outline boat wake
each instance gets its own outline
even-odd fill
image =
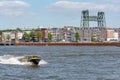
[[[21,56],[7,55],[2,55],[4,56],[0,56],[0,64],[5,64],[18,65],[31,65],[31,63],[29,62],[21,62],[19,59],[25,56]],[[42,59],[39,63],[39,65],[43,65],[48,63],[47,62],[43,60]]]

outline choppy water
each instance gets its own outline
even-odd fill
[[[91,47],[83,46],[79,47],[63,46],[49,46],[45,47],[41,46],[0,46],[0,80],[120,80],[120,47]],[[42,61],[39,65],[38,67],[28,66],[30,65],[24,65],[19,62],[18,63],[17,57],[27,55],[28,55],[31,54],[41,55]]]

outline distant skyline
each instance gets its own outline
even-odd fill
[[[120,28],[120,0],[0,0],[0,29],[8,29],[25,28],[37,28],[38,26],[42,26],[46,28],[69,26],[74,26],[79,27],[80,25],[81,15],[81,11],[84,10],[88,9],[91,16],[92,15],[97,15],[97,12],[100,11],[104,11],[105,13],[106,22],[106,26],[112,28]],[[97,26],[95,22],[91,22],[90,24],[95,27]]]

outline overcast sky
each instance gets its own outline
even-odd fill
[[[6,29],[21,28],[36,28],[39,26],[48,27],[52,28],[53,27],[62,27],[66,25],[75,26],[79,27],[80,25],[81,11],[84,10],[88,9],[91,16],[96,16],[98,11],[103,11],[105,12],[106,22],[107,27],[119,28],[120,26],[120,0],[0,0],[0,29]],[[91,26],[97,26],[97,23],[95,22],[90,22]]]

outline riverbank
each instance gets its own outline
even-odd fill
[[[21,42],[14,44],[17,46],[23,45],[21,46],[120,46],[120,42]]]
[[[2,46],[6,46],[4,45],[8,46],[11,45],[15,45],[15,43],[5,42],[0,42],[1,47]]]

